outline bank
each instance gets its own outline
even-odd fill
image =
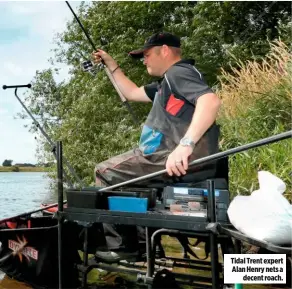
[[[49,168],[43,167],[22,167],[14,166],[6,167],[0,166],[0,173],[3,172],[46,172],[50,169]]]

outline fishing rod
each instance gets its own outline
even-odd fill
[[[189,167],[192,167],[203,164],[229,156],[238,153],[254,148],[273,143],[282,140],[287,139],[292,137],[292,130],[282,133],[266,138],[247,144],[221,152],[210,155],[193,161],[189,163]],[[117,188],[142,181],[148,180],[161,175],[168,171],[165,169],[156,172],[127,181],[114,185],[100,189],[99,192],[109,191]]]
[[[126,98],[121,91],[117,85],[113,76],[109,69],[106,66],[102,60],[101,66],[99,66],[104,68],[107,75],[118,94],[120,98],[123,103],[127,108],[132,117],[134,123],[137,124],[137,118],[134,113],[131,107]],[[90,37],[88,33],[76,14],[71,6],[68,1],[65,1],[66,3],[80,27],[84,33],[87,39],[95,52],[97,49],[95,45]],[[84,62],[84,69],[91,69],[92,65],[91,61],[86,61],[88,62]]]
[[[27,84],[29,85],[14,85],[10,86],[4,85],[3,86],[4,91],[6,89],[15,88],[15,95],[18,100],[24,109],[31,118],[36,126],[41,132],[51,146],[51,150],[56,159],[57,159],[56,150],[56,146],[41,126],[40,124],[26,107],[17,94],[17,89],[20,88],[31,88],[31,84]],[[64,157],[63,159],[65,164],[69,170],[71,174],[72,174],[82,187],[84,187],[84,185],[82,181],[78,176],[71,165],[70,164]],[[67,176],[65,171],[64,170],[64,175],[70,187],[72,188],[74,187],[68,176]]]
[[[79,56],[80,57],[79,60],[81,69],[85,72],[87,72],[93,76],[97,76],[96,75],[99,69],[102,69],[103,64],[95,65],[92,61],[87,59],[84,54],[80,51],[78,49],[77,45],[73,42],[72,41],[72,46],[75,50],[75,51]]]
[[[35,213],[41,212],[41,211],[49,209],[57,206],[58,204],[59,203],[55,203],[44,207],[30,211],[19,214],[12,217],[8,217],[1,220],[0,219],[0,224],[3,223],[10,221],[14,219],[16,219],[24,217],[31,215]],[[66,199],[63,203],[64,204],[68,203],[67,202]]]

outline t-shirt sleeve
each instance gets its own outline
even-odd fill
[[[198,98],[203,95],[209,93],[213,93],[212,89],[207,85],[203,78],[201,74],[195,67],[190,65],[188,68],[184,67],[175,67],[175,69],[172,69],[171,73],[167,74],[167,77],[170,83],[172,92],[187,99],[191,103],[195,104]]]
[[[145,93],[146,93],[149,98],[150,98],[153,103],[155,96],[155,95],[158,90],[158,84],[157,82],[153,82],[153,83],[148,84],[144,86]]]

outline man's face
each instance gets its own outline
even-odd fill
[[[163,58],[161,52],[161,47],[156,46],[144,51],[144,57],[143,62],[146,67],[149,74],[153,76],[162,76],[161,70],[162,71],[163,69],[162,65],[163,63]]]

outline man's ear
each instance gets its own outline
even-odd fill
[[[169,55],[170,50],[168,46],[166,45],[162,45],[161,50],[161,52],[164,57]]]

